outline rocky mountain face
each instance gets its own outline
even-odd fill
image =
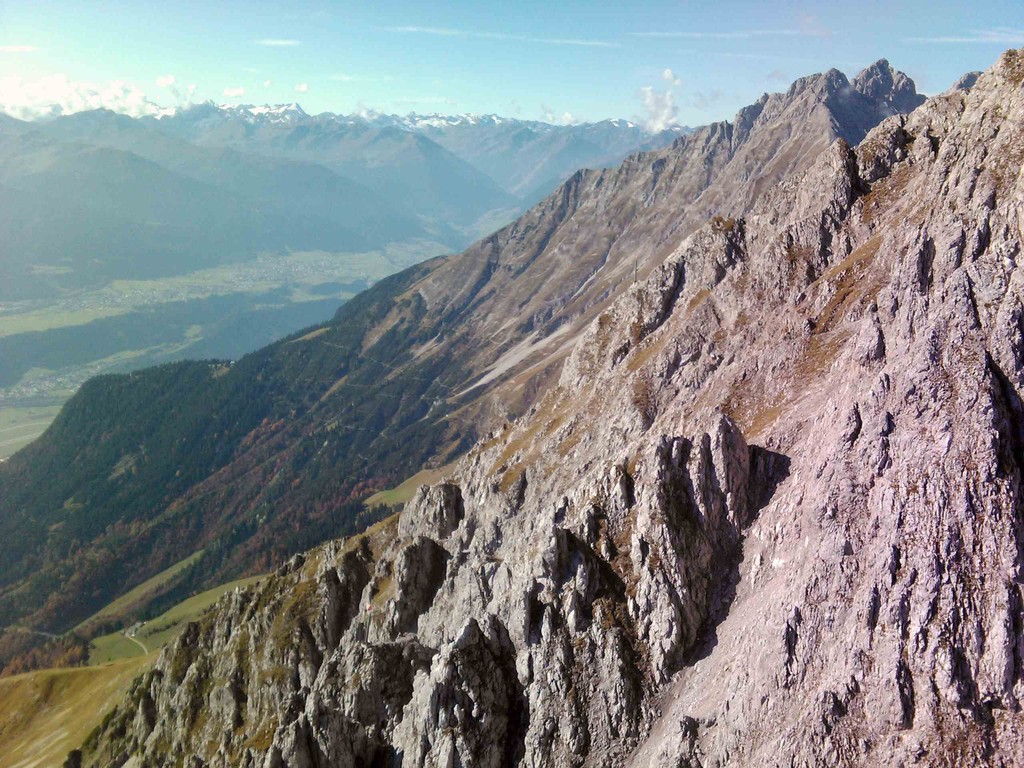
[[[712,217],[598,312],[571,344],[555,384],[520,418],[486,435],[439,485],[423,488],[401,514],[362,534],[297,556],[261,585],[226,596],[216,612],[188,628],[69,763],[76,765],[302,766],[395,764],[425,766],[1017,765],[1024,757],[1019,699],[1024,694],[1021,487],[1024,468],[1021,228],[1024,209],[1024,52],[1010,52],[978,79],[879,124],[855,147],[838,137],[806,168],[764,191],[742,217]]]
[[[456,257],[444,260],[404,295],[422,302],[427,322],[440,330],[440,349],[426,349],[427,356],[457,347],[461,364],[484,375],[463,381],[469,392],[498,380],[504,387],[487,400],[490,407],[496,399],[514,414],[524,395],[536,389],[535,373],[559,367],[572,345],[596,315],[633,282],[651,273],[692,232],[713,217],[744,215],[766,190],[782,179],[805,170],[837,137],[856,142],[889,111],[886,99],[866,96],[858,90],[863,74],[851,84],[841,72],[835,70],[796,81],[786,94],[770,94],[738,113],[734,123],[722,122],[698,129],[663,150],[633,156],[616,169],[577,172],[560,190],[515,222]],[[385,324],[398,322],[402,311],[393,311]],[[864,72],[891,68],[884,61]],[[905,75],[890,75],[900,83]],[[527,395],[528,406],[537,395]]]
[[[804,171],[839,137],[859,139],[884,110],[885,99],[870,99],[835,70],[802,80],[740,112],[735,123],[709,125],[657,152],[635,155],[615,170],[581,171],[530,213],[459,255],[431,261],[383,282],[344,306],[333,323],[296,335],[228,366],[200,364],[170,366],[127,377],[104,377],[83,388],[45,436],[0,467],[0,551],[8,565],[0,576],[0,621],[61,631],[83,619],[114,596],[202,548],[206,553],[191,588],[216,583],[352,529],[360,501],[369,491],[394,484],[428,461],[446,463],[480,438],[481,428],[527,412],[559,378],[566,360],[604,311],[635,284],[659,272],[690,234],[711,218],[742,215],[779,180]]]

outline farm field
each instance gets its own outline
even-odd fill
[[[21,408],[0,408],[0,460],[8,457],[43,433],[56,416],[60,409],[60,405],[50,405],[46,406],[28,406]]]

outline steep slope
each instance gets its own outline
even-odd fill
[[[740,216],[776,181],[805,168],[838,137],[857,142],[888,111],[885,100],[864,97],[840,72],[833,70],[795,82],[787,93],[767,96],[738,114],[735,124],[723,122],[700,128],[661,151],[631,157],[616,169],[576,173],[558,192],[510,226],[477,244],[457,259],[446,260],[415,286],[415,295],[425,303],[427,315],[441,318],[447,343],[459,345],[461,360],[489,372],[482,381],[491,381],[504,372],[547,363],[565,353],[568,343],[609,299],[655,267],[689,234],[712,216]]]
[[[1008,52],[968,90],[954,90],[876,128],[855,150],[838,140],[802,175],[767,192],[743,220],[712,219],[595,319],[574,345],[556,386],[526,415],[476,446],[443,484],[422,491],[397,520],[292,561],[259,588],[233,593],[207,621],[192,625],[74,760],[87,765],[159,764],[270,766],[408,764],[428,766],[1018,765],[1024,757],[1020,710],[1024,609],[1021,594],[1024,351],[1021,347],[1021,227],[1024,210],[1024,52]]]
[[[483,426],[527,410],[556,378],[575,341],[613,300],[661,264],[708,215],[740,215],[777,179],[805,169],[839,134],[857,137],[883,103],[861,95],[841,73],[833,71],[797,82],[788,93],[766,97],[736,123],[708,126],[656,153],[633,156],[618,169],[578,173],[555,194],[518,221],[457,256],[429,262],[381,283],[343,307],[333,323],[278,343],[229,367],[190,363],[126,377],[100,378],[84,388],[41,440],[0,467],[0,553],[9,565],[0,574],[0,623],[22,620],[58,630],[73,625],[119,592],[203,547],[208,551],[191,585],[209,584],[254,569],[355,526],[359,499],[433,460],[440,464],[467,450]]]

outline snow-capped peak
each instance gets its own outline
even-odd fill
[[[292,122],[309,116],[297,102],[288,104],[268,105],[238,104],[224,104],[219,106],[220,109],[247,120],[276,123]]]

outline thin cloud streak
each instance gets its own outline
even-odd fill
[[[622,47],[619,43],[597,40],[565,38],[549,38],[526,36],[495,32],[489,32],[448,28],[412,26],[400,26],[398,27],[386,27],[385,31],[407,34],[421,34],[451,37],[462,37],[534,43],[552,45],[590,47],[613,48]]]
[[[628,33],[631,37],[648,38],[681,39],[705,39],[724,40],[747,39],[758,37],[787,36],[801,36],[811,34],[800,30],[781,29],[777,30],[749,30],[714,32],[704,31],[666,31],[634,32]]]
[[[0,53],[29,53],[36,52],[40,50],[38,47],[29,45],[0,45]]]
[[[917,37],[905,38],[903,42],[913,44],[983,44],[1016,45],[1024,44],[1024,30],[1018,30],[1006,28],[999,28],[990,30],[973,30],[969,35],[960,35],[925,37]]]
[[[290,47],[297,46],[301,44],[300,40],[290,39],[262,39],[254,41],[255,44],[267,47]]]
[[[328,79],[336,82],[351,83],[366,82],[364,83],[379,82],[386,82],[394,80],[394,77],[389,75],[365,75],[342,73],[329,75]]]

